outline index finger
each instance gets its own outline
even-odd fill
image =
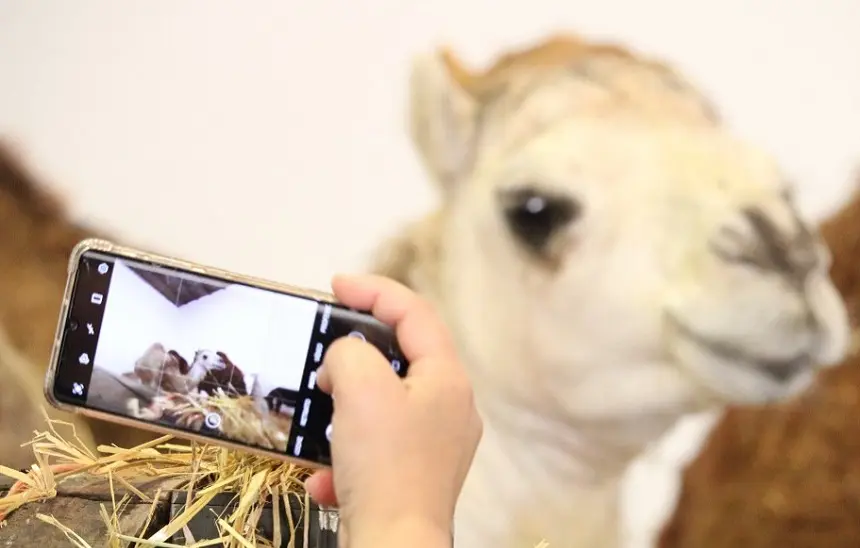
[[[398,342],[406,358],[411,362],[417,361],[427,357],[455,357],[456,352],[451,335],[443,321],[429,302],[407,287],[389,278],[376,275],[362,275],[360,276],[336,276],[332,282],[332,288],[335,295],[341,303],[352,308],[369,311],[379,320],[395,329]]]

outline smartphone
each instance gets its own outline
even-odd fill
[[[288,286],[120,246],[103,240],[87,239],[73,249],[51,361],[45,383],[45,397],[56,408],[134,427],[288,459],[310,466],[331,465],[330,441],[333,401],[316,386],[316,374],[328,346],[339,337],[356,337],[377,347],[398,375],[405,376],[409,366],[399,347],[393,329],[367,313],[342,306],[329,294]]]

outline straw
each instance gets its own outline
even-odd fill
[[[163,419],[170,420],[180,427],[199,431],[203,426],[207,414],[216,413],[221,416],[222,422],[219,428],[225,436],[236,441],[272,450],[285,451],[291,419],[268,413],[261,413],[251,396],[229,397],[220,390],[208,397],[198,393],[184,394],[168,394],[156,397],[146,412],[155,414],[154,420]]]
[[[95,455],[79,440],[71,424],[52,419],[45,414],[48,430],[37,432],[30,443],[36,462],[28,471],[23,472],[0,466],[0,474],[16,480],[8,493],[0,499],[0,523],[24,504],[49,500],[57,496],[58,486],[70,478],[82,477],[106,479],[110,493],[110,509],[103,503],[100,513],[107,529],[108,546],[117,547],[133,543],[137,547],[178,546],[167,541],[176,533],[182,531],[189,537],[187,526],[191,519],[206,509],[209,502],[220,493],[231,493],[238,502],[228,515],[213,517],[219,530],[219,539],[199,539],[191,545],[203,547],[223,544],[229,548],[273,545],[273,540],[260,537],[256,530],[268,498],[274,499],[274,510],[280,510],[282,500],[289,511],[289,493],[304,495],[302,482],[310,471],[290,463],[208,445],[170,443],[172,437],[166,436],[129,449],[101,445]],[[121,531],[119,518],[134,497],[151,504],[143,531],[151,525],[162,488],[149,495],[133,485],[138,480],[172,479],[187,493],[188,505],[166,525],[146,538],[139,537],[141,531]],[[39,514],[39,519],[60,529],[75,547],[89,548],[91,544],[52,516]],[[215,397],[211,405],[235,416],[248,411],[241,402],[233,407]],[[295,534],[296,525],[288,515],[290,531],[284,533],[275,518],[277,537]],[[118,485],[130,492],[121,498],[117,496]],[[174,411],[187,415],[193,412],[189,406]],[[104,544],[104,539],[88,539],[94,544]],[[261,429],[248,432],[265,432],[265,425],[257,425]]]
[[[284,536],[291,538],[290,547],[296,546],[295,534],[298,524],[293,520],[291,494],[299,495],[304,521],[308,523],[310,506],[307,494],[303,489],[303,481],[310,471],[293,464],[209,445],[170,443],[172,436],[164,436],[129,449],[112,446],[99,446],[97,455],[89,451],[77,435],[72,424],[50,418],[45,414],[47,430],[36,434],[30,444],[36,461],[26,473],[0,466],[0,474],[15,480],[8,493],[0,499],[0,526],[9,515],[25,504],[49,500],[57,496],[59,485],[72,478],[101,478],[107,480],[110,496],[110,509],[101,504],[100,515],[107,529],[107,547],[118,548],[132,544],[137,548],[153,547],[178,548],[220,546],[231,548],[263,546],[281,546]],[[138,480],[178,479],[178,489],[184,490],[187,496],[185,508],[167,524],[146,538],[140,536],[150,528],[163,488],[157,487],[151,496],[132,484]],[[219,532],[218,539],[192,539],[187,523],[206,508],[213,498],[222,493],[230,493],[236,503],[231,513],[220,516],[209,510]],[[134,497],[152,503],[141,531],[121,531],[120,516]],[[265,503],[270,500],[275,516],[279,516],[282,504],[288,523],[288,531],[282,531],[280,519],[274,519],[273,539],[262,538],[256,531]],[[76,548],[91,548],[96,545],[105,545],[105,539],[84,539],[53,516],[39,513],[36,518],[59,529]],[[183,546],[167,541],[181,530],[187,542]],[[121,485],[130,493],[117,500],[117,485]],[[216,399],[214,403],[226,412],[231,412],[229,404]],[[550,548],[545,540],[534,548]],[[191,413],[190,407],[182,407],[180,413]],[[305,547],[309,528],[305,526]]]

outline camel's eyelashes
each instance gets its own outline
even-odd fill
[[[580,215],[581,207],[579,202],[569,197],[550,194],[545,192],[529,188],[503,191],[500,197],[506,222],[513,234],[524,244],[534,251],[542,251],[551,239],[558,231],[572,222]]]

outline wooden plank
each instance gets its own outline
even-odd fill
[[[63,532],[54,526],[37,519],[36,514],[52,516],[81,536],[94,547],[106,545],[108,530],[101,517],[100,508],[104,504],[110,514],[112,510],[110,485],[105,477],[69,477],[58,485],[56,498],[42,502],[27,504],[9,515],[5,526],[0,531],[0,546],[38,546],[42,548],[68,547],[70,543]],[[114,492],[118,504],[126,494],[130,500],[120,516],[120,530],[126,533],[136,535],[141,533],[151,510],[151,502],[142,500],[115,481]],[[150,531],[163,526],[169,517],[169,508],[173,489],[181,483],[181,479],[173,478],[165,479],[149,478],[130,482],[147,496],[153,497],[159,486],[162,490],[155,515],[150,526]],[[0,491],[7,491],[12,482],[4,477],[0,482]]]
[[[37,519],[37,514],[52,516],[81,536],[94,547],[107,545],[108,529],[100,514],[100,508],[103,504],[110,514],[112,510],[110,490],[106,480],[99,478],[70,478],[58,487],[58,496],[46,501],[28,504],[13,512],[8,518],[6,524],[0,531],[0,546],[38,546],[42,548],[67,548],[70,544],[64,533],[56,527]],[[120,528],[123,532],[136,535],[141,533],[151,510],[151,502],[144,501],[118,486],[114,486],[118,504],[126,492],[130,497],[120,516]],[[132,483],[151,497],[159,486],[166,490],[160,496],[150,530],[163,526],[169,517],[171,494],[170,489],[176,485],[177,479],[136,481]]]
[[[66,548],[70,546],[70,542],[61,530],[38,519],[36,515],[41,513],[55,518],[65,525],[71,528],[94,547],[106,545],[107,529],[100,516],[99,507],[102,502],[82,498],[61,497],[42,503],[25,505],[10,516],[5,527],[0,530],[0,546],[38,546],[42,548]],[[124,530],[138,530],[142,528],[149,513],[149,504],[132,504],[127,507],[121,518],[121,524]]]
[[[84,498],[97,501],[111,501],[111,494],[109,482],[106,478],[96,477],[71,477],[59,484],[57,490],[59,496]],[[184,481],[179,478],[153,478],[136,479],[130,482],[133,486],[147,496],[153,496],[160,487],[164,491],[177,489]],[[117,502],[124,496],[128,495],[139,501],[138,497],[119,482],[114,479],[114,496]]]
[[[303,509],[303,497],[290,493],[290,515],[295,528],[295,544],[290,544],[290,520],[284,505],[280,504],[280,516],[275,516],[271,502],[266,503],[257,528],[257,534],[261,537],[272,541],[275,519],[279,519],[283,548],[338,548],[337,529],[336,512],[321,509],[311,502],[307,512],[308,522],[305,523],[305,513]],[[236,505],[234,493],[223,493],[215,496],[207,507],[190,520],[188,527],[195,541],[218,538],[218,531],[214,517],[230,515]],[[178,516],[185,510],[186,498],[184,492],[177,492],[172,500],[171,515]],[[182,544],[187,540],[181,532],[169,540],[173,543]],[[303,541],[307,538],[307,544]]]
[[[36,518],[36,514],[51,515],[80,535],[94,547],[107,545],[107,529],[100,516],[100,507],[103,503],[110,512],[111,500],[109,485],[104,477],[70,477],[58,486],[58,496],[52,500],[26,505],[11,514],[5,527],[0,530],[0,546],[38,546],[42,548],[69,547],[69,541],[59,529]],[[306,515],[302,507],[304,499],[298,495],[290,494],[290,518],[296,528],[296,542],[290,546],[290,522],[283,504],[280,504],[280,516],[275,516],[270,502],[265,505],[257,533],[264,538],[273,539],[274,519],[279,518],[283,548],[336,548],[338,544],[337,529],[338,521],[336,511],[321,509],[311,502]],[[182,480],[153,478],[133,481],[134,486],[151,497],[160,486],[163,490],[156,516],[147,531],[147,535],[166,525],[172,516],[177,516],[185,510],[186,490],[173,490]],[[198,513],[189,523],[191,533],[196,541],[218,537],[214,516],[229,515],[235,504],[234,493],[224,493],[216,496],[205,509]],[[150,503],[142,501],[115,482],[114,487],[117,503],[128,492],[131,501],[120,518],[121,531],[139,536],[150,510]],[[12,482],[6,478],[0,478],[0,492],[6,492]],[[168,541],[183,545],[185,536],[180,532]]]

